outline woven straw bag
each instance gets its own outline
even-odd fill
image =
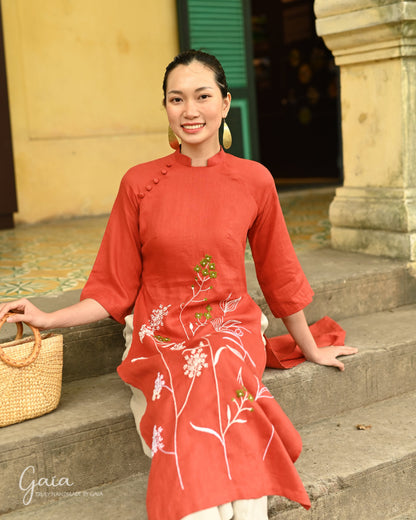
[[[63,357],[63,337],[59,334],[47,334],[41,335],[38,329],[28,324],[35,336],[22,339],[23,327],[21,323],[16,323],[18,331],[15,340],[0,345],[0,427],[16,423],[42,415],[53,410],[58,406],[61,393]],[[8,312],[0,321],[0,329],[10,315]]]

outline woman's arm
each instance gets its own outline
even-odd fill
[[[303,311],[298,312],[282,319],[288,331],[302,351],[307,360],[323,365],[336,367],[343,371],[345,367],[343,363],[337,359],[337,356],[344,355],[351,355],[359,352],[356,348],[344,346],[330,346],[318,348],[310,330]]]
[[[95,300],[91,299],[85,299],[71,306],[49,313],[44,312],[39,309],[27,299],[21,299],[0,305],[0,320],[8,311],[17,311],[17,314],[8,318],[7,322],[11,323],[20,322],[26,322],[42,330],[47,329],[76,326],[93,322],[109,317],[109,314],[104,307]]]

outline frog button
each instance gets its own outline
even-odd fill
[[[147,185],[146,188],[146,190],[150,192],[152,190],[152,186],[151,185]]]
[[[145,196],[145,194],[141,192],[140,192],[138,196],[139,196],[139,198],[143,199]]]
[[[153,181],[154,184],[158,184],[159,182],[159,178],[154,178]]]
[[[167,163],[166,165],[169,169],[172,165],[172,163]]]
[[[165,168],[161,170],[162,175],[166,175],[167,174],[167,170]]]

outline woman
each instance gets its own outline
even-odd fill
[[[96,261],[78,304],[52,313],[43,313],[25,299],[0,306],[0,317],[11,308],[23,312],[8,321],[26,321],[43,329],[78,325],[110,316],[126,325],[127,351],[117,372],[133,389],[132,407],[147,449],[153,456],[149,479],[147,508],[149,520],[267,518],[267,495],[283,495],[309,508],[310,502],[293,464],[301,450],[300,436],[261,381],[266,362],[261,311],[247,293],[244,259],[247,236],[250,242],[260,284],[273,314],[281,319],[307,359],[319,364],[345,368],[336,356],[356,353],[356,349],[333,346],[318,348],[307,325],[302,309],[312,300],[312,291],[299,265],[285,226],[272,176],[261,164],[227,155],[220,146],[219,129],[229,110],[231,99],[222,67],[213,55],[191,50],[178,55],[167,68],[163,85],[165,106],[171,130],[181,140],[181,146],[171,155],[131,168],[123,178]]]

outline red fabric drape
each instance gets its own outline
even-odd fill
[[[302,352],[290,335],[286,334],[281,336],[266,338],[266,347],[267,359],[266,364],[268,368],[288,369],[298,365],[306,360]],[[327,316],[326,316],[309,327],[318,347],[333,345],[339,346],[344,345],[346,333],[339,324]]]

